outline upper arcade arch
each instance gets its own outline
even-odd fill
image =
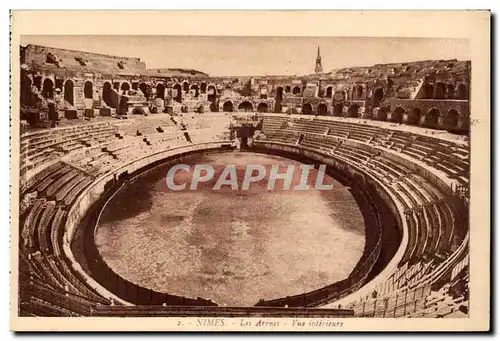
[[[84,84],[84,98],[87,99],[92,99],[93,97],[93,83],[90,81],[86,81]]]
[[[45,98],[52,99],[54,96],[54,85],[53,81],[49,78],[45,78],[44,82],[43,80],[43,85],[41,95]]]
[[[66,102],[72,106],[74,105],[74,83],[71,79],[67,79],[64,84],[64,98],[65,102]]]

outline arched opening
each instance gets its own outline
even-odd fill
[[[207,85],[205,82],[202,82],[200,86],[200,92],[202,93],[206,93]]]
[[[282,110],[283,91],[283,89],[282,87],[278,87],[276,92],[275,103],[275,112],[281,112]]]
[[[296,108],[289,108],[286,110],[286,114],[290,115],[294,114],[298,114],[298,112]]]
[[[190,87],[188,82],[186,81],[187,82],[183,82],[183,88],[184,92],[188,92],[189,91],[189,87]]]
[[[41,91],[41,89],[42,76],[36,76],[34,79],[33,84],[38,90],[39,91]]]
[[[182,92],[181,85],[179,84],[175,84],[173,88],[174,90],[174,96],[173,96],[175,101],[180,103],[182,99]]]
[[[376,88],[373,94],[373,106],[375,107],[379,107],[384,97],[384,93],[383,88]]]
[[[118,82],[114,82],[113,85],[113,89],[114,89],[118,92],[120,88],[120,83]]]
[[[210,107],[212,112],[213,112],[217,111],[216,98],[217,95],[216,92],[215,86],[211,85],[207,87],[207,99],[210,103],[211,101]]]
[[[146,114],[145,110],[141,107],[135,107],[132,111],[132,115],[146,115]]]
[[[434,98],[437,99],[445,99],[446,97],[446,88],[444,83],[440,82],[439,81],[436,85],[435,89]]]
[[[390,120],[391,122],[400,123],[402,122],[403,116],[405,112],[405,110],[401,107],[397,107],[391,114]]]
[[[112,98],[111,100],[112,94],[112,86],[110,82],[105,82],[103,85],[103,91],[102,96],[103,100],[107,106],[112,107]]]
[[[426,84],[424,87],[424,99],[430,99],[434,98],[434,86],[430,84]]]
[[[327,115],[327,105],[324,103],[320,103],[317,108],[317,114],[320,115]]]
[[[349,107],[347,113],[347,117],[358,117],[358,115],[359,105],[355,103],[350,106]]]
[[[160,83],[159,82],[156,86],[156,97],[154,98],[159,98],[164,99],[165,97],[165,88],[164,84]]]
[[[285,93],[290,93],[291,91],[291,87],[290,86],[286,86],[285,89]]]
[[[246,101],[243,102],[238,105],[238,110],[246,112],[250,112],[253,111],[253,106],[250,102]]]
[[[22,105],[23,104],[30,104],[32,96],[31,95],[31,90],[32,82],[30,78],[25,74],[27,73],[22,72],[21,83],[21,92],[20,97]]]
[[[422,113],[420,109],[416,108],[412,108],[412,109],[409,114],[407,119],[406,124],[413,125],[418,125],[421,119],[422,115]]]
[[[149,93],[148,88],[146,83],[140,83],[139,86],[139,88],[146,98],[150,97],[149,96]]]
[[[72,107],[74,104],[74,85],[73,81],[68,79],[64,84],[64,101],[71,105]],[[107,84],[110,86],[110,84],[108,83],[104,83]]]
[[[304,103],[302,107],[302,111],[301,113],[305,115],[311,115],[313,114],[313,110],[312,105],[308,103]]]
[[[332,98],[333,96],[333,87],[329,86],[330,87],[327,87],[326,93],[326,97],[328,98]]]
[[[233,112],[233,103],[230,101],[226,101],[223,105],[223,111],[226,112]]]
[[[455,130],[457,128],[460,116],[460,115],[457,110],[452,109],[448,111],[448,112],[443,119],[442,125],[444,129],[451,131]]]
[[[436,129],[438,125],[439,116],[440,114],[438,110],[434,108],[428,112],[427,116],[425,116],[424,121],[422,125],[425,127],[433,129]]]
[[[93,86],[92,82],[88,81],[87,80],[84,84],[84,98],[87,99],[92,99],[93,97]]]
[[[358,87],[357,85],[356,92],[356,98],[358,99],[362,99],[363,95],[363,88],[360,84]]]
[[[199,113],[203,113],[204,112],[204,108],[203,105],[201,105],[197,108],[197,112]]]
[[[469,100],[469,92],[468,87],[464,84],[460,84],[458,88],[459,99],[462,100]]]
[[[343,104],[341,103],[336,103],[333,108],[334,117],[335,116],[342,116]]]
[[[292,94],[294,95],[298,95],[302,92],[301,91],[299,86],[295,86],[292,91]]]
[[[125,91],[131,90],[130,89],[130,84],[127,82],[123,82],[121,85],[120,90]]]
[[[450,99],[455,99],[455,88],[453,84],[447,84],[447,98]]]
[[[46,78],[43,83],[42,93],[41,93],[44,98],[53,98],[54,86],[54,85],[51,79],[47,78]]]
[[[199,89],[198,85],[194,84],[190,86],[190,90],[194,90],[194,97],[197,98],[198,98],[199,94]]]
[[[132,89],[134,90],[138,90],[139,83],[137,82],[132,82]]]
[[[257,111],[261,113],[267,113],[268,111],[268,105],[265,103],[259,103],[257,107]]]

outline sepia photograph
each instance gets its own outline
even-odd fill
[[[13,24],[13,79],[11,122],[13,189],[11,217],[12,319],[27,322],[47,317],[65,322],[61,329],[103,330],[114,317],[124,324],[166,317],[172,327],[143,325],[148,330],[304,330],[327,331],[362,330],[365,320],[374,329],[391,320],[395,330],[436,330],[441,322],[444,330],[476,330],[468,321],[476,317],[483,329],[488,323],[489,304],[489,239],[488,187],[475,177],[489,182],[489,121],[488,97],[475,95],[476,77],[485,67],[473,61],[479,50],[471,38],[450,36],[345,35],[285,34],[252,35],[141,33],[87,33],[84,29],[68,34],[24,33]],[[101,321],[100,325],[81,327],[91,317]],[[473,110],[474,101],[483,101],[483,109]],[[475,12],[476,16],[489,19],[489,12]],[[483,236],[474,240],[471,227]],[[44,330],[44,323],[26,329]]]

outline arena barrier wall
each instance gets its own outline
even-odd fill
[[[362,297],[366,293],[371,292],[376,285],[392,274],[397,268],[398,264],[404,253],[408,243],[408,228],[405,219],[400,218],[404,216],[403,208],[388,189],[378,180],[352,164],[348,164],[332,155],[327,156],[317,151],[306,147],[274,142],[262,141],[255,141],[255,145],[262,148],[282,151],[288,153],[305,156],[311,159],[321,162],[349,175],[354,179],[361,178],[364,188],[369,187],[373,189],[375,194],[386,203],[398,221],[403,236],[399,248],[389,263],[375,279],[366,284],[366,280],[377,261],[382,248],[381,225],[374,234],[378,236],[377,240],[372,250],[365,250],[363,256],[349,276],[345,279],[317,290],[306,293],[268,301],[261,300],[255,305],[260,306],[285,306],[292,307],[307,306],[311,307],[329,304],[351,294],[357,297]],[[339,302],[334,302],[335,306],[339,306]],[[349,299],[355,300],[354,296]]]
[[[125,173],[131,174],[150,164],[160,161],[179,154],[220,148],[228,143],[220,142],[209,142],[175,148],[153,154],[138,160],[133,161],[99,177],[79,195],[75,202],[68,212],[67,216],[66,225],[63,237],[63,248],[65,255],[69,260],[73,270],[81,276],[89,286],[101,295],[106,298],[125,305],[137,304],[124,299],[119,295],[126,294],[130,294],[132,298],[142,301],[148,301],[153,293],[139,289],[138,286],[125,280],[118,276],[108,267],[109,271],[104,270],[103,274],[99,277],[109,279],[111,284],[111,290],[102,285],[102,283],[98,282],[87,273],[76,260],[70,245],[73,239],[76,229],[91,207],[101,196],[108,188],[109,184],[115,184],[120,175]],[[94,233],[94,226],[91,233]],[[178,298],[174,302],[179,302]],[[91,241],[95,245],[94,240]]]

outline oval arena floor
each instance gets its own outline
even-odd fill
[[[280,190],[270,191],[266,189],[269,171],[264,180],[251,184],[250,190],[235,192],[227,187],[215,192],[212,188],[225,165],[236,165],[239,178],[247,164],[272,165],[300,164],[296,161],[275,156],[244,152],[226,152],[199,156],[191,156],[181,161],[186,164],[207,164],[215,167],[215,178],[195,191],[174,192],[166,188],[165,178],[170,165],[163,165],[143,174],[120,189],[104,207],[95,236],[97,246],[103,258],[116,273],[134,283],[157,291],[190,297],[198,296],[211,299],[220,305],[237,306],[252,306],[260,299],[267,300],[311,291],[343,279],[349,275],[362,255],[365,241],[363,217],[349,189],[327,176],[323,182],[333,184],[333,191],[284,191]],[[312,185],[316,179],[316,170],[312,170],[308,180]],[[179,171],[177,177],[186,176]]]

